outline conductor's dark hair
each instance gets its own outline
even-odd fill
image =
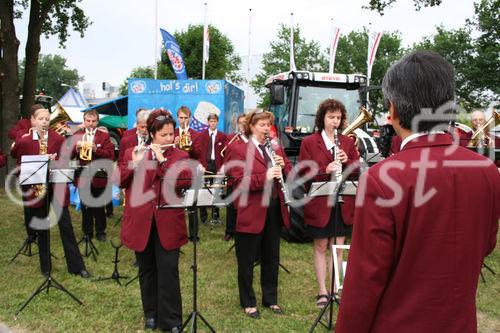
[[[440,55],[431,51],[415,51],[405,56],[387,70],[382,83],[382,89],[386,105],[394,105],[396,113],[399,118],[401,127],[414,132],[428,131],[438,124],[448,123],[452,119],[455,112],[455,87],[454,68]],[[425,112],[419,120],[416,128],[412,128],[413,118]]]

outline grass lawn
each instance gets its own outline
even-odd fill
[[[15,331],[34,332],[142,332],[143,322],[138,280],[127,287],[121,287],[113,281],[96,282],[69,275],[64,261],[62,247],[57,228],[52,229],[52,250],[57,259],[53,261],[53,277],[81,300],[84,304],[80,306],[61,291],[51,289],[50,294],[43,293],[36,297],[16,319],[14,314],[43,281],[39,268],[38,256],[30,257],[20,256],[12,264],[8,263],[17,250],[25,236],[22,207],[12,204],[1,189],[0,196],[1,221],[0,229],[0,320]],[[199,310],[217,332],[307,332],[318,313],[313,303],[316,291],[311,244],[290,244],[283,241],[281,248],[281,263],[291,271],[290,275],[280,269],[279,284],[279,302],[287,313],[283,316],[275,316],[269,311],[261,309],[261,320],[253,320],[245,316],[239,306],[236,275],[236,263],[234,251],[227,252],[232,243],[223,241],[224,225],[214,227],[202,226],[200,232],[201,241],[198,248],[198,300]],[[498,278],[485,271],[486,283],[480,282],[477,301],[479,328],[480,332],[500,332],[500,283]],[[180,263],[184,318],[189,314],[192,308],[192,243],[183,247]],[[114,250],[109,243],[95,242],[100,254],[95,262],[89,258],[85,258],[86,264],[94,278],[112,275]],[[138,270],[133,267],[134,256],[131,250],[121,248],[119,270],[121,274],[135,277]],[[496,250],[486,262],[495,272],[500,273],[500,254]],[[79,213],[70,209],[77,239],[81,239],[81,218]],[[118,239],[119,227],[114,227],[114,220],[108,220],[108,239]],[[259,267],[254,272],[257,299],[260,300]],[[208,332],[203,325],[199,324],[199,332]],[[115,216],[119,216],[121,209],[115,209]],[[326,331],[320,326],[315,332]]]

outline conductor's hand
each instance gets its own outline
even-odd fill
[[[285,163],[283,157],[279,155],[275,154],[277,155],[274,155],[274,157],[276,164],[282,168],[286,167],[285,166]]]
[[[281,169],[279,166],[275,166],[273,167],[268,169],[266,173],[266,179],[269,180],[280,178],[282,175]]]

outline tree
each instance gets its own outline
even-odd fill
[[[264,87],[265,80],[270,76],[282,72],[288,71],[290,68],[289,58],[290,60],[290,28],[281,23],[277,36],[274,41],[270,43],[270,52],[264,54],[262,62],[262,71],[250,83],[251,87],[256,91],[261,99],[259,107],[266,107],[270,104],[268,90]],[[322,53],[318,42],[314,41],[308,41],[301,36],[300,26],[294,29],[294,42],[295,62],[297,69],[313,71],[327,71],[328,67],[328,60]]]
[[[23,88],[23,101],[21,107],[22,114],[27,115],[34,98],[39,52],[40,54],[40,37],[42,33],[47,37],[53,35],[58,36],[60,46],[64,48],[68,35],[68,26],[71,22],[72,29],[77,32],[83,37],[85,31],[91,23],[82,10],[77,4],[82,0],[20,0],[19,2],[22,8],[27,9],[30,3],[30,14],[28,30],[28,36],[25,51],[26,56],[25,60]]]
[[[454,66],[456,71],[457,97],[458,101],[463,108],[470,110],[475,107],[486,106],[489,102],[500,99],[500,79],[498,75],[500,64],[498,57],[500,53],[500,31],[497,24],[500,18],[500,2],[496,0],[483,0],[475,5],[475,15],[472,19],[468,19],[464,27],[456,30],[446,30],[443,26],[438,27],[435,35],[425,38],[419,43],[414,45],[414,49],[423,49],[432,50],[438,53],[446,59]],[[478,38],[474,38],[475,32],[479,32]]]
[[[391,7],[393,3],[397,1],[398,0],[370,0],[367,6],[362,6],[365,8],[376,11],[381,15],[383,15],[385,10],[386,9]],[[428,7],[439,6],[442,2],[442,0],[413,0],[414,5],[417,11],[421,9],[423,7]]]
[[[37,80],[36,90],[39,91],[43,89],[47,95],[59,98],[66,92],[67,88],[60,85],[64,83],[71,86],[77,86],[79,82],[83,80],[83,77],[79,77],[77,69],[69,69],[66,65],[66,59],[58,55],[40,55],[37,73]],[[20,77],[24,77],[24,66],[22,62],[19,66]]]
[[[131,78],[154,78],[154,68],[151,66],[148,66],[144,67],[138,67],[133,69],[129,77],[120,85],[119,90],[120,95],[124,96],[128,94],[128,79]]]
[[[240,83],[242,79],[238,72],[241,63],[241,59],[235,52],[234,47],[230,39],[219,31],[216,27],[209,25],[209,31],[210,39],[209,60],[206,64],[205,73],[205,79],[226,79],[236,84]],[[191,79],[202,79],[203,25],[189,25],[186,31],[174,32],[174,36],[182,52],[188,77]],[[169,59],[164,49],[162,47],[161,58],[157,65],[158,74],[157,75],[158,79],[177,79],[173,70]],[[127,82],[128,78],[154,78],[154,68],[150,66],[134,68],[130,75],[120,87],[120,94],[127,95]]]
[[[361,73],[366,75],[367,71],[368,30],[364,29],[363,31],[353,31],[345,36],[341,36],[338,45],[335,63],[335,72],[348,74],[353,73]],[[392,63],[401,58],[405,51],[403,47],[401,38],[399,32],[383,32],[372,69],[370,84],[372,86],[381,85],[385,73]],[[379,113],[382,109],[383,101],[380,89],[370,92],[370,104],[373,110]]]

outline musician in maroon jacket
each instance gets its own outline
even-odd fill
[[[260,314],[257,308],[255,294],[253,288],[253,266],[260,251],[261,272],[262,304],[276,314],[283,314],[282,308],[278,304],[278,274],[281,226],[289,227],[289,216],[288,209],[284,203],[284,195],[276,180],[291,171],[291,165],[280,147],[273,145],[272,148],[275,153],[276,166],[272,167],[271,159],[274,154],[264,145],[274,120],[274,115],[267,111],[251,112],[247,116],[247,124],[245,133],[249,138],[248,144],[235,146],[229,153],[228,160],[232,162],[236,161],[243,165],[233,166],[226,171],[229,175],[234,177],[235,192],[241,192],[235,202],[237,209],[237,217],[235,241],[235,246],[238,265],[238,280],[240,304],[244,310],[245,314],[252,318],[259,318]]]
[[[33,123],[31,118],[35,111],[39,109],[44,109],[43,105],[39,104],[33,104],[31,108],[30,109],[30,113],[29,118],[23,118],[19,119],[15,126],[8,131],[8,136],[11,140],[15,140],[19,137],[27,133],[28,133],[29,129],[33,127]]]
[[[320,104],[317,111],[315,123],[317,132],[303,139],[300,150],[299,161],[313,161],[317,163],[318,169],[314,181],[336,181],[335,172],[341,173],[350,165],[359,160],[359,155],[352,138],[340,134],[347,124],[347,113],[345,107],[341,102],[334,99],[327,99]],[[327,303],[329,291],[326,286],[325,280],[327,275],[327,261],[330,273],[332,263],[327,259],[326,255],[333,244],[344,245],[346,236],[350,236],[352,221],[345,221],[343,215],[347,217],[348,213],[354,206],[352,197],[344,197],[344,204],[340,207],[341,211],[331,204],[329,205],[330,198],[326,196],[316,196],[304,205],[304,220],[308,234],[314,239],[313,252],[314,263],[318,288],[318,294],[316,298],[316,305],[321,308]],[[340,263],[342,260],[342,251],[337,254]],[[338,134],[334,134],[337,129]],[[336,213],[341,214],[336,217]]]
[[[0,168],[5,166],[7,162],[7,158],[6,156],[0,148]]]
[[[246,115],[242,113],[237,118],[237,132],[229,134],[227,139],[227,143],[221,152],[221,154],[224,153],[224,163],[228,162],[228,156],[230,156],[230,151],[238,145],[248,143],[248,139],[245,133],[246,119]],[[226,208],[226,226],[224,240],[227,241],[231,240],[234,236],[237,214],[236,208],[231,201]],[[233,181],[231,177],[227,181],[227,196],[231,195],[233,186]]]
[[[25,222],[26,228],[32,230],[28,234],[37,234],[39,250],[40,265],[42,274],[47,275],[51,266],[51,260],[48,249],[48,244],[49,240],[48,235],[47,226],[42,226],[37,230],[31,229],[30,223],[34,217],[42,219],[48,215],[49,209],[46,196],[49,196],[48,200],[52,204],[54,209],[59,215],[58,225],[65,255],[68,271],[73,274],[78,274],[85,278],[89,278],[90,274],[86,270],[82,257],[77,246],[70,215],[68,208],[69,202],[69,192],[65,184],[57,184],[49,187],[47,192],[47,186],[41,193],[35,190],[37,185],[28,185],[22,186],[23,197],[25,212]],[[48,109],[37,109],[32,116],[33,130],[23,136],[15,143],[15,147],[18,167],[19,166],[23,155],[38,155],[44,152],[40,149],[44,144],[47,148],[46,153],[51,161],[58,159],[64,139],[54,131],[47,128],[50,121],[50,115]]]
[[[125,137],[133,136],[137,135],[137,128],[135,125],[134,127],[123,132],[122,137],[122,139],[127,138]],[[141,108],[140,108],[136,110],[136,122],[138,117],[138,116],[140,112],[145,111],[146,111],[145,109]],[[137,121],[136,124],[137,126]]]
[[[102,159],[113,160],[114,154],[114,146],[111,142],[108,133],[107,133],[96,128],[99,120],[99,114],[94,110],[89,110],[84,113],[83,120],[83,128],[79,130],[73,135],[72,139],[74,143],[73,148],[72,157],[79,160],[80,167],[91,166],[92,162]],[[77,180],[81,201],[82,215],[82,227],[85,239],[92,239],[94,232],[94,222],[95,226],[96,238],[100,241],[106,241],[106,227],[105,206],[109,198],[105,196],[104,202],[99,204],[95,203],[89,204],[91,198],[85,198],[81,191],[89,192],[90,185],[90,193],[94,200],[103,194],[107,185],[107,176],[105,172],[100,172],[100,174],[96,174],[91,180],[86,177],[82,176]],[[80,152],[83,145],[83,140],[92,139],[92,160],[88,161],[81,159]]]
[[[147,110],[141,110],[136,115],[136,126],[135,131],[136,129],[135,135],[123,136],[120,142],[119,155],[118,160],[118,164],[122,163],[124,154],[127,149],[140,145],[144,145],[148,142],[149,137],[147,129],[147,120],[151,111]]]
[[[198,132],[194,130],[189,126],[191,114],[191,110],[186,106],[181,106],[177,111],[177,119],[179,123],[179,127],[175,128],[174,135],[175,136],[174,143],[179,145],[180,139],[182,135],[186,135],[190,137],[192,143],[198,133]],[[192,146],[190,152],[189,150],[190,155],[193,155],[193,148]]]
[[[165,178],[162,184],[162,178],[169,169],[179,167],[183,161],[188,161],[190,155],[174,147],[162,148],[162,146],[172,144],[174,140],[174,133],[175,121],[169,114],[162,110],[155,110],[150,115],[147,123],[152,142],[148,149],[137,151],[133,148],[128,149],[124,156],[124,162],[120,166],[121,187],[126,189],[127,196],[121,228],[121,239],[124,245],[135,251],[139,269],[139,277],[146,329],[176,330],[182,323],[182,308],[178,264],[180,247],[187,243],[187,233],[183,209],[158,209],[157,205],[160,194],[161,186],[179,189],[190,185],[184,181]],[[173,199],[162,195],[160,204],[171,203]],[[187,178],[192,174],[187,171],[181,171],[178,178]]]
[[[423,110],[442,111],[442,106],[455,100],[454,68],[437,54],[429,51],[417,51],[407,55],[390,67],[383,80],[382,87],[384,98],[388,100],[394,128],[403,139],[401,151],[372,167],[360,178],[352,241],[348,261],[346,277],[335,332],[477,332],[476,291],[483,260],[495,247],[500,215],[500,175],[491,161],[458,145],[454,145],[451,136],[444,132],[451,115],[439,122],[436,118],[425,119]],[[412,123],[416,116],[421,116],[420,121]],[[466,192],[473,195],[458,195]]]
[[[200,132],[195,136],[193,144],[195,149],[191,155],[199,161],[204,170],[208,171],[208,175],[213,175],[219,171],[223,164],[223,159],[221,153],[227,142],[227,138],[226,134],[218,130],[217,128],[219,117],[213,113],[207,117],[209,127],[207,130]],[[206,223],[207,219],[207,209],[204,207],[200,207],[200,216],[202,223]],[[212,219],[217,220],[219,219],[219,208],[214,207],[212,210]]]

